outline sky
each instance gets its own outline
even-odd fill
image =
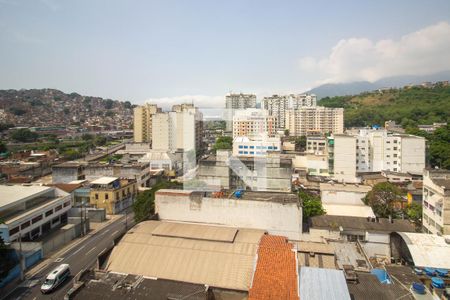
[[[164,107],[176,103],[193,101],[198,106],[223,107],[225,95],[230,92],[256,93],[260,98],[265,95],[303,92],[320,84],[364,80],[374,81],[380,78],[398,75],[423,75],[450,70],[450,0],[381,0],[301,1],[229,0],[225,1],[169,0],[154,1],[76,0],[0,0],[0,89],[51,88],[93,96],[129,101],[138,104],[148,101],[158,103]]]

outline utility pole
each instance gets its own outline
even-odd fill
[[[23,260],[22,247],[21,232],[19,232],[19,255],[20,273],[20,278],[22,282],[24,279],[24,273]]]

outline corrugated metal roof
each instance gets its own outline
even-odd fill
[[[434,235],[421,233],[398,232],[405,242],[411,254],[415,266],[422,267],[428,267],[437,268],[450,269],[450,245],[446,243],[445,238],[446,237]]]
[[[341,270],[325,269],[305,267],[301,267],[300,270],[299,282],[300,292],[300,299],[305,300],[327,300],[331,299],[342,300],[351,300],[344,274]]]
[[[258,243],[264,233],[264,230],[244,229],[238,229],[237,234],[233,242],[220,240],[213,241],[204,239],[200,233],[211,229],[213,233],[218,228],[229,229],[225,227],[153,221],[147,221],[137,225],[123,237],[121,241],[113,250],[108,263],[107,270],[115,272],[140,275],[193,283],[206,284],[211,286],[245,291],[249,289],[251,281]],[[178,236],[174,237],[152,235],[153,231],[158,231],[159,226],[163,226],[162,232],[176,232]],[[181,236],[182,226],[197,227],[186,231],[187,238]],[[221,238],[220,233],[216,236]]]

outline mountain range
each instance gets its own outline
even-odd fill
[[[345,83],[337,83],[323,84],[308,91],[308,93],[316,94],[319,99],[326,97],[350,95],[355,95],[363,92],[377,90],[377,89],[402,87],[408,85],[416,85],[425,82],[433,82],[450,80],[450,70],[428,75],[410,75],[396,76],[383,78],[373,82],[365,81],[360,81]]]

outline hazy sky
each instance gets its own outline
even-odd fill
[[[357,80],[375,80],[382,77],[407,74],[426,74],[450,69],[450,0],[330,1],[229,1],[168,1],[54,0],[28,1],[0,0],[0,89],[49,88],[140,103],[150,99],[170,104],[177,101],[193,99],[198,105],[221,106],[225,94],[230,91],[255,93],[259,95],[289,92],[300,92],[324,82],[341,82]]]

